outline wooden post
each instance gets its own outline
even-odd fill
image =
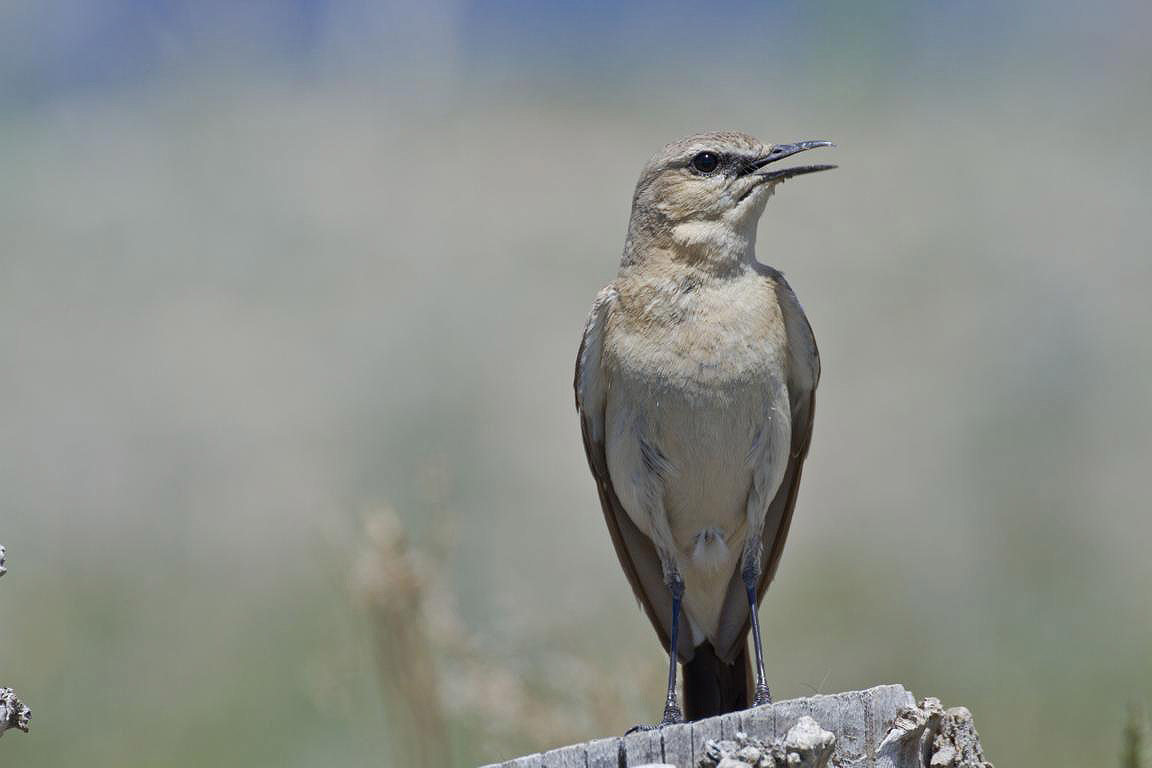
[[[28,732],[31,714],[31,710],[19,699],[11,688],[0,687],[0,735],[11,728],[19,731]],[[6,573],[5,560],[5,548],[0,544],[0,577]]]
[[[938,700],[929,698],[917,705],[913,696],[900,685],[885,685],[868,690],[790,700],[713,718],[620,737],[597,740],[518,758],[485,768],[633,768],[663,766],[674,768],[793,768],[824,768],[829,765],[844,768],[992,768],[984,759],[970,713],[964,708],[944,710]]]

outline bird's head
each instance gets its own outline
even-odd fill
[[[834,145],[829,141],[813,140],[782,144],[765,144],[751,136],[737,132],[714,132],[690,136],[668,145],[648,162],[642,173],[634,195],[630,239],[669,238],[675,247],[704,251],[719,256],[750,250],[755,239],[756,225],[768,199],[780,183],[795,176],[832,169],[835,165],[810,165],[779,168],[774,163],[801,152]]]

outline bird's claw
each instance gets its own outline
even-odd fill
[[[669,702],[666,705],[661,723],[655,724],[639,724],[634,726],[627,731],[625,735],[629,735],[636,732],[642,732],[658,730],[670,725],[680,724],[684,722],[683,714],[678,705],[674,702]]]

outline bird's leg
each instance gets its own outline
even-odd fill
[[[683,714],[679,705],[676,690],[678,653],[677,655],[678,629],[684,585],[683,580],[677,569],[669,569],[665,575],[665,580],[673,599],[671,623],[669,635],[669,653],[667,687],[665,705],[661,722],[656,725],[634,725],[627,733],[638,731],[657,729],[669,725],[683,722]]]
[[[772,703],[771,693],[766,681],[760,628],[758,620],[757,590],[760,578],[760,558],[757,550],[750,558],[746,552],[745,562],[742,568],[742,578],[746,591],[749,609],[749,615],[753,636],[756,670],[756,682],[753,706],[758,706]]]
[[[677,673],[677,665],[678,629],[684,585],[681,575],[677,571],[670,580],[669,588],[673,596],[671,625],[670,630],[668,675],[667,692],[662,724],[678,723],[683,721],[683,715],[678,703],[676,691]]]

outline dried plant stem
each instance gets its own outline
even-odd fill
[[[1134,704],[1129,707],[1129,716],[1124,733],[1123,749],[1121,759],[1121,768],[1148,768],[1151,762],[1149,755],[1149,722],[1142,706]]]
[[[367,519],[365,527],[369,546],[359,559],[356,570],[356,589],[368,607],[376,630],[375,649],[386,710],[392,766],[450,766],[450,744],[438,690],[438,681],[422,610],[423,582],[398,520],[390,511],[383,511]]]

